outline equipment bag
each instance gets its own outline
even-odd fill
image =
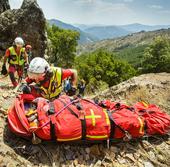
[[[144,120],[139,117],[140,116],[125,106],[120,107],[116,111],[112,110],[110,111],[95,104],[93,101],[84,99],[72,99],[67,96],[61,96],[57,99],[52,102],[48,102],[45,98],[41,98],[34,100],[33,96],[26,94],[18,96],[15,100],[14,106],[9,109],[8,118],[8,123],[11,130],[15,133],[21,136],[29,138],[34,134],[40,138],[44,140],[67,141],[82,140],[100,140],[113,139],[118,138],[128,140],[132,138],[141,137],[144,133]]]
[[[146,127],[146,134],[149,135],[159,134],[162,135],[167,134],[170,129],[170,116],[164,112],[157,106],[153,104],[151,104],[147,105],[147,104],[143,102],[139,102],[135,104],[134,107],[139,116],[143,117],[144,121],[145,119]]]

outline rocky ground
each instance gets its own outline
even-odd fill
[[[115,142],[111,144],[110,148],[107,148],[106,143],[90,144],[86,143],[76,144],[71,143],[69,144],[60,144],[49,142],[45,142],[38,145],[32,145],[31,142],[16,136],[10,132],[7,127],[7,110],[14,100],[15,93],[10,84],[8,77],[4,78],[0,78],[0,166],[14,167],[16,166],[21,167],[44,166],[60,166],[64,167],[68,166],[73,167],[75,166],[82,167],[88,166],[93,167],[164,167],[170,167],[170,137],[166,136],[150,138],[146,138],[129,142]],[[97,97],[101,99],[111,99],[115,101],[122,101],[131,104],[137,101],[142,100],[156,104],[170,113],[170,74],[162,73],[160,74],[149,74],[133,78],[99,94]]]

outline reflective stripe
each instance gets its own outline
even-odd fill
[[[78,137],[65,139],[59,138],[57,138],[57,141],[68,141],[81,139],[81,136]]]
[[[87,136],[85,137],[92,138],[96,138],[97,139],[102,138],[100,139],[104,138],[108,138],[108,135],[98,136],[85,135]]]
[[[20,51],[19,55],[17,55],[17,54],[14,47],[13,46],[9,48],[11,58],[10,56],[9,59],[10,59],[9,62],[11,64],[20,65],[20,66],[24,64],[25,60],[24,57],[21,57],[24,52],[25,52],[25,48],[21,48]],[[14,59],[16,60],[11,60]]]
[[[101,118],[101,115],[95,115],[93,110],[91,109],[90,108],[91,115],[85,116],[86,119],[92,119],[92,125],[95,126],[96,124],[95,118]]]
[[[107,109],[103,109],[104,114],[105,112],[106,120],[106,124],[109,125],[110,125],[110,122],[108,114],[106,110]]]
[[[42,96],[48,99],[50,99],[57,96],[61,93],[62,89],[61,85],[62,81],[62,69],[60,68],[55,67],[51,67],[51,69],[53,73],[53,75],[50,80],[49,87],[47,89],[42,86],[41,87],[41,88],[44,92],[46,94]]]
[[[138,116],[139,123],[140,121],[140,126],[139,133],[142,134],[144,133],[144,124],[143,120],[139,117]]]
[[[145,106],[144,107],[148,108],[148,104],[146,102],[142,101],[141,103]]]

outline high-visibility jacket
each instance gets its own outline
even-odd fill
[[[9,48],[10,53],[9,60],[10,65],[11,64],[18,65],[22,66],[24,64],[25,60],[24,58],[25,48],[21,48],[20,51],[19,55],[17,54],[14,47],[13,46]]]
[[[43,86],[40,87],[43,92],[42,96],[47,99],[50,99],[56,97],[61,93],[62,89],[62,69],[57,67],[51,67],[52,73],[53,71],[53,75],[50,79],[49,86],[50,87],[46,88]]]

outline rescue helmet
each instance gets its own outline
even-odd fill
[[[39,57],[36,57],[32,59],[29,65],[28,72],[31,73],[39,74],[46,73],[49,69],[50,71],[50,66],[48,62],[43,58]]]
[[[24,46],[24,42],[22,38],[20,37],[16,37],[14,41],[14,44],[17,46]]]

